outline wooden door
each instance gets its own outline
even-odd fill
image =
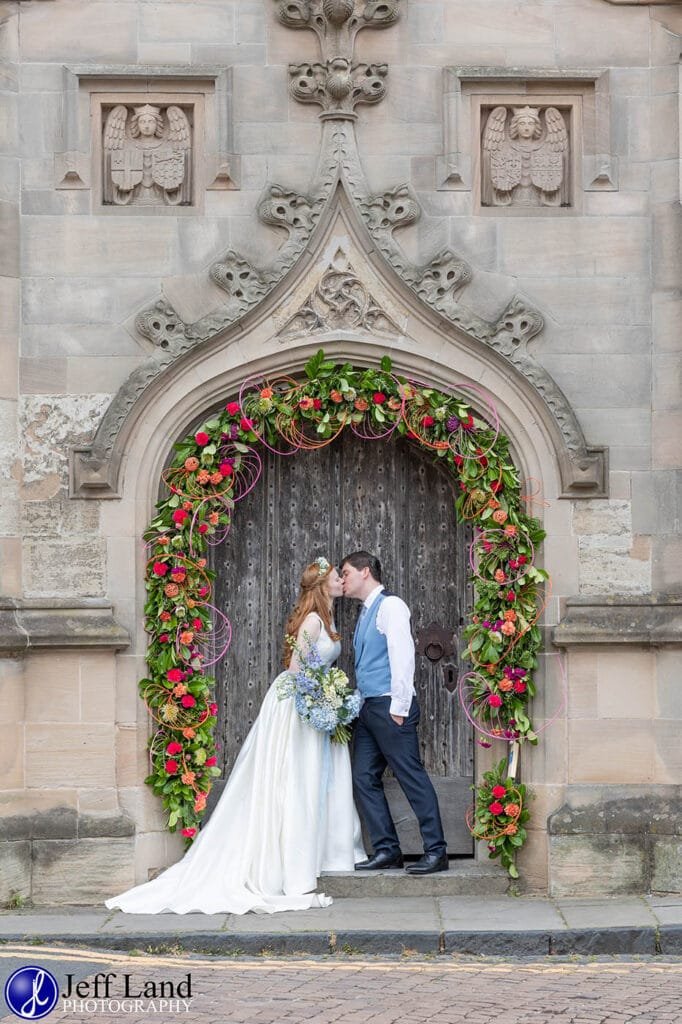
[[[216,602],[233,623],[233,642],[218,670],[219,737],[225,776],[229,772],[272,680],[281,669],[283,627],[295,597],[302,568],[320,554],[339,562],[344,554],[363,547],[377,554],[382,563],[386,589],[402,597],[411,608],[413,633],[436,621],[455,635],[455,651],[461,648],[459,636],[470,595],[466,578],[466,529],[456,525],[454,480],[425,452],[402,438],[363,442],[347,430],[330,447],[283,458],[264,453],[264,472],[254,491],[236,507],[232,532],[215,552]],[[473,855],[473,844],[464,822],[473,780],[473,737],[453,691],[459,671],[456,654],[434,663],[417,654],[416,688],[421,707],[420,739],[424,761],[437,791],[451,855]],[[385,784],[404,853],[422,853],[417,822],[395,780],[387,776]],[[345,646],[339,664],[352,675],[352,636],[359,607],[355,601],[337,601],[336,622]],[[209,811],[222,789],[220,781],[215,784]]]

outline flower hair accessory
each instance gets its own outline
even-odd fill
[[[319,557],[314,560],[313,564],[317,565],[318,569],[318,575],[321,577],[327,574],[331,570],[331,565],[327,559],[323,557]]]

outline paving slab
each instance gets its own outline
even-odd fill
[[[647,928],[656,928],[657,920],[652,910],[642,897],[625,897],[599,900],[579,898],[563,898],[555,900],[557,907],[564,919],[568,929],[599,929],[632,926]]]
[[[476,897],[440,897],[439,902],[444,930],[465,929],[469,931],[506,931],[517,932],[562,929],[566,926],[554,902],[548,899],[534,898],[500,898],[480,900]]]
[[[667,925],[682,925],[682,896],[673,895],[669,896],[650,896],[644,897],[644,900],[659,923]]]

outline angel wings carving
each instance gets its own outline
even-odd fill
[[[186,205],[191,204],[191,130],[187,115],[181,107],[173,105],[164,108],[148,104],[133,108],[120,104],[111,109],[106,117],[103,140],[103,181],[104,203],[123,206]]]
[[[512,108],[497,106],[488,116],[483,135],[482,186],[482,204],[489,206],[569,206],[569,138],[564,118],[558,109],[550,106],[543,109],[530,107]]]

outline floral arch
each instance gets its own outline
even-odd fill
[[[261,465],[260,453],[265,447],[284,457],[331,443],[346,428],[368,442],[397,432],[431,452],[452,473],[460,492],[455,502],[459,519],[471,521],[475,532],[469,556],[477,596],[465,634],[470,670],[460,677],[458,694],[485,747],[499,740],[507,746],[538,742],[529,715],[529,703],[534,694],[533,674],[542,640],[538,623],[547,573],[536,565],[536,551],[544,536],[541,524],[529,512],[494,403],[484,389],[467,382],[446,390],[394,373],[390,358],[384,355],[378,368],[335,363],[320,350],[310,359],[301,378],[263,375],[243,381],[238,397],[175,445],[175,455],[163,475],[165,489],[144,535],[147,542],[145,628],[149,636],[147,676],[140,682],[140,691],[155,725],[149,744],[151,771],[146,781],[162,801],[170,831],[179,829],[189,843],[196,833],[217,768],[213,732],[216,722],[211,669],[230,643],[231,625],[211,602],[213,577],[206,558],[209,545],[219,544],[231,527],[235,506],[257,484]],[[515,781],[516,770],[505,755],[477,789],[469,826],[475,838],[487,840],[490,856],[497,857],[516,878],[515,853],[525,840],[528,812],[524,785]]]

